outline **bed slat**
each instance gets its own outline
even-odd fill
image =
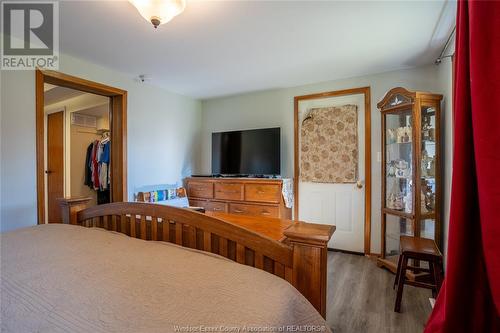
[[[146,219],[144,215],[141,215],[140,220],[140,235],[141,239],[146,240],[147,238],[147,232]]]
[[[256,268],[263,269],[264,265],[264,257],[261,253],[257,252],[255,252],[254,266],[255,266]]]
[[[168,220],[164,219],[162,221],[162,240],[168,242],[170,242],[170,223]]]
[[[123,213],[120,217],[120,232],[126,234],[126,235],[130,235],[129,231],[127,227],[127,216],[124,214]]]
[[[285,272],[284,265],[280,263],[275,261],[274,264],[274,274],[282,278],[286,277],[285,276]]]
[[[112,231],[117,231],[117,217],[116,215],[112,215],[111,218],[111,227]]]
[[[195,227],[188,225],[187,226],[187,232],[188,238],[187,242],[188,242],[187,246],[191,248],[196,249],[196,231]]]
[[[130,236],[136,238],[136,217],[133,215],[131,215],[130,218]]]
[[[183,238],[182,236],[183,226],[181,223],[177,222],[175,222],[175,227],[176,235],[175,240],[176,244],[182,246],[183,244]]]
[[[211,246],[212,241],[211,237],[211,233],[206,231],[203,233],[204,237],[204,251],[210,252],[212,251]]]
[[[226,238],[220,237],[219,240],[219,254],[227,258],[228,256],[228,241]]]
[[[242,245],[238,243],[236,245],[237,252],[236,255],[236,260],[238,263],[245,264],[245,247]]]
[[[158,221],[156,217],[152,217],[151,224],[151,234],[152,240],[157,241],[158,239]]]

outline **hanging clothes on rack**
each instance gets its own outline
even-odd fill
[[[85,169],[84,184],[84,185],[88,186],[92,188],[93,186],[92,178],[92,174],[90,166],[91,160],[92,162],[92,157],[93,143],[91,143],[87,148],[85,164],[84,171]]]
[[[100,140],[95,140],[88,146],[85,165],[85,184],[97,192],[97,204],[110,203],[110,193],[109,189],[110,181],[110,148],[111,144],[109,134],[109,132],[105,132]]]
[[[99,180],[99,186],[101,190],[107,189],[109,184],[109,173],[110,151],[110,140],[108,135],[107,137],[103,139],[99,142],[98,149],[98,160],[99,172],[98,176]]]

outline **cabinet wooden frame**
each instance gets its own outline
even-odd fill
[[[110,98],[111,116],[110,114],[111,134],[111,138],[113,145],[111,152],[111,202],[118,202],[125,201],[127,197],[127,98],[127,91],[95,82],[83,79],[55,71],[36,69],[35,74],[36,114],[36,161],[37,169],[36,173],[37,183],[37,224],[45,224],[45,167],[44,144],[45,140],[44,117],[44,84],[46,83],[108,97]]]
[[[434,240],[440,249],[442,242],[442,174],[442,160],[441,123],[442,119],[441,106],[442,95],[417,91],[410,91],[401,87],[397,87],[390,90],[377,105],[381,114],[381,149],[382,153],[381,174],[382,178],[381,189],[381,255],[376,263],[396,273],[397,263],[386,258],[386,237],[387,215],[404,218],[411,222],[413,234],[416,238],[421,236],[420,231],[422,220],[429,219],[434,219],[435,227]],[[413,212],[409,213],[392,209],[386,207],[386,171],[386,141],[387,129],[385,115],[390,114],[397,114],[411,110],[412,122],[412,171],[412,175],[414,183],[412,196],[413,204]],[[421,181],[422,141],[422,118],[421,107],[435,107],[435,117],[436,121],[435,130],[435,204],[434,211],[429,213],[421,212]],[[407,100],[393,106],[388,103],[398,94]]]
[[[371,94],[370,87],[355,88],[305,95],[294,97],[294,185],[294,214],[293,218],[298,221],[299,207],[299,195],[298,191],[299,175],[299,168],[300,164],[299,157],[299,104],[301,101],[345,96],[362,94],[364,95],[365,121],[365,143],[365,152],[364,156],[365,160],[365,203],[364,226],[364,255],[371,255],[371,189],[372,185],[371,172]]]

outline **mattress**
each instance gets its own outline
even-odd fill
[[[289,283],[267,272],[233,262],[223,257],[162,242],[146,241],[97,228],[87,228],[69,225],[51,224],[35,226],[1,234],[1,332],[184,332],[313,331],[330,331],[324,320],[308,301]]]

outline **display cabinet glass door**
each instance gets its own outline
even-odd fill
[[[391,210],[413,214],[414,210],[413,203],[413,172],[412,168],[413,162],[413,140],[412,127],[413,117],[411,108],[394,113],[389,113],[384,115],[386,132],[385,141],[385,159],[386,163],[385,168],[385,187],[386,191],[385,196],[385,207]]]
[[[436,186],[436,159],[437,155],[436,144],[436,110],[434,107],[424,106],[421,109],[421,162],[420,169],[421,191],[421,211],[422,215],[433,215],[435,210]]]
[[[390,259],[390,257],[396,256],[400,254],[400,248],[399,244],[401,235],[414,236],[414,229],[413,220],[398,216],[390,214],[386,214],[385,217],[386,221],[385,240],[385,257]]]

